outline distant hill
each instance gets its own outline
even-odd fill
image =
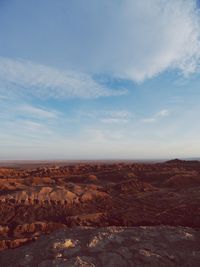
[[[167,161],[164,163],[171,164],[199,164],[200,162],[199,160],[183,160],[177,159],[173,159],[168,161]]]

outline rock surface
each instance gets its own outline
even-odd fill
[[[157,226],[155,227],[132,227],[128,228],[122,227],[92,228],[74,228],[70,229],[66,228],[53,233],[51,235],[40,238],[36,241],[23,247],[18,248],[1,252],[0,257],[1,266],[12,267],[65,267],[138,267],[144,266],[161,267],[181,266],[184,267],[199,267],[200,259],[200,230],[195,230],[190,228],[180,227]]]

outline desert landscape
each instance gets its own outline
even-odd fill
[[[58,0],[0,0],[0,267],[200,267],[200,122],[200,0],[194,0]]]
[[[129,161],[119,162],[97,162],[29,163],[16,163],[12,167],[1,166],[0,171],[0,266],[199,266],[200,258],[200,161],[188,161],[176,159],[164,162],[133,162]]]

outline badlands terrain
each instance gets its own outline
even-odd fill
[[[45,163],[16,163],[15,165],[1,164],[0,172],[0,266],[123,266],[199,266],[200,258],[200,161],[192,161],[172,160],[161,163],[109,162]]]

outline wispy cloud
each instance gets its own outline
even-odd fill
[[[169,115],[170,114],[169,110],[165,109],[162,110],[160,110],[157,114],[156,112],[155,117],[164,117]]]
[[[98,83],[88,74],[80,73],[64,70],[58,70],[58,69],[43,65],[34,63],[29,61],[8,59],[9,58],[0,58],[0,94],[7,95],[26,95],[42,98],[67,98],[71,97],[88,98],[96,98],[100,97],[126,94],[127,90],[123,89],[119,90],[110,89],[105,86]]]
[[[24,115],[27,115],[31,117],[42,118],[50,119],[54,119],[58,117],[57,116],[58,112],[56,111],[50,111],[40,108],[30,105],[22,105],[18,107],[15,109]]]
[[[85,118],[90,121],[92,120],[96,120],[95,121],[107,124],[122,124],[130,122],[130,120],[134,118],[134,114],[131,112],[127,110],[117,110],[113,109],[111,110],[107,109],[109,110],[95,110],[88,112],[82,111],[82,110],[77,112],[77,115],[81,120]]]
[[[42,140],[46,140],[46,138],[53,134],[53,132],[51,128],[48,124],[44,122],[40,122],[33,120],[26,118],[28,119],[19,119],[6,122],[3,123],[4,131],[0,134],[2,135],[0,136],[5,135],[5,139],[9,141],[11,138],[12,140],[14,136],[16,140],[20,140],[20,141],[28,139],[30,143],[32,141],[28,138],[34,138],[35,140],[39,139]],[[14,135],[13,133],[14,130]]]
[[[120,111],[106,111],[105,110],[104,115],[100,120],[102,123],[111,124],[121,124],[128,123],[133,116],[134,115],[130,112],[126,110],[122,110]]]
[[[163,109],[161,110],[153,115],[153,116],[146,118],[142,119],[142,122],[145,123],[154,123],[160,120],[161,118],[169,116],[170,112],[170,111],[166,109]]]
[[[23,130],[28,131],[40,133],[42,132],[43,133],[51,133],[51,132],[47,127],[45,124],[39,123],[34,121],[28,120],[20,120],[22,121],[17,121],[18,124]]]
[[[139,82],[157,75],[164,71],[171,69],[180,71],[185,75],[198,71],[200,59],[200,20],[198,4],[198,0],[133,0],[125,0],[123,1],[110,1],[108,9],[98,16],[99,9],[96,10],[96,17],[102,25],[103,30],[97,30],[98,36],[96,36],[96,45],[95,53],[92,53],[92,47],[90,47],[87,61],[90,65],[90,69],[97,71],[106,71],[115,75],[115,76],[130,79]],[[100,6],[101,7],[108,2],[107,0],[102,0]],[[93,37],[86,32],[87,39],[91,38],[94,42]],[[87,19],[90,23],[93,17]]]
[[[118,118],[114,118],[110,117],[112,118],[102,118],[101,121],[103,123],[110,124],[114,124],[112,123],[117,124],[115,123],[119,124],[128,123],[129,120],[127,119]]]
[[[104,143],[120,141],[123,139],[124,135],[123,131],[119,130],[118,131],[114,131],[110,129],[104,129],[94,128],[85,129],[85,130],[83,134],[83,140],[86,141],[90,140],[90,142],[95,143]]]

